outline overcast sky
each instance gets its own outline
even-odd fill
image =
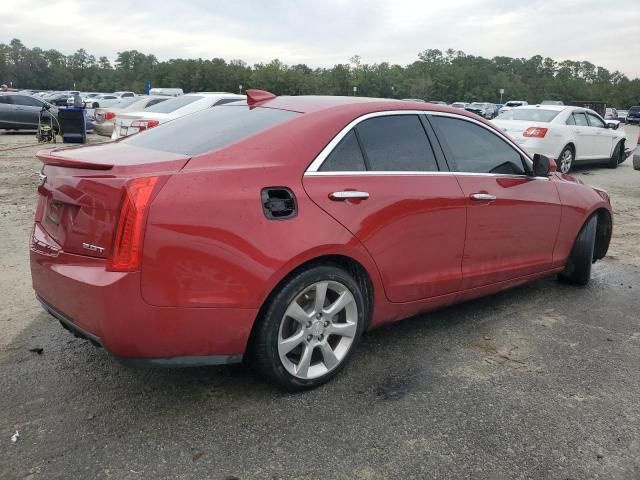
[[[241,59],[251,64],[278,58],[286,63],[305,63],[313,67],[345,63],[355,54],[361,55],[363,63],[387,61],[404,65],[415,60],[418,52],[430,48],[462,50],[469,54],[491,57],[495,56],[528,57],[538,54],[556,59],[587,60],[612,71],[617,69],[631,77],[640,77],[640,0],[359,0],[270,0],[266,1],[164,0],[109,1],[65,0],[22,0],[2,2],[0,9],[0,42],[7,43],[13,38],[19,38],[29,47],[54,48],[68,55],[81,47],[97,57],[103,55],[113,59],[118,51],[134,49],[155,55],[161,60],[179,57]]]

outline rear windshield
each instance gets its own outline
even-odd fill
[[[201,154],[236,142],[300,115],[296,112],[264,108],[250,108],[246,105],[240,106],[233,106],[229,105],[212,108],[176,119],[139,134],[127,138],[121,142],[139,147],[191,156]],[[158,105],[171,102],[170,100]]]
[[[152,106],[146,109],[148,111],[162,113],[171,113],[178,109],[203,98],[203,96],[189,95],[183,95]]]
[[[549,122],[553,120],[560,112],[555,110],[538,109],[538,108],[533,109],[520,107],[500,114],[497,118],[499,120],[519,120],[526,121]]]

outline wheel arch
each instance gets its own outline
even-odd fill
[[[577,160],[577,156],[576,143],[573,139],[571,139],[562,147],[558,154],[558,159],[559,159],[563,151],[568,147],[572,149],[574,154],[574,161]]]
[[[285,283],[300,272],[317,265],[333,265],[343,269],[352,275],[362,290],[367,309],[365,317],[366,321],[364,328],[366,332],[373,316],[374,298],[374,281],[369,271],[362,263],[351,256],[343,254],[323,254],[306,260],[299,264],[294,268],[289,270],[273,287],[266,296],[259,309],[255,319],[249,336],[247,348],[251,349],[257,328],[260,322],[270,305],[271,301]]]
[[[598,208],[588,217],[597,216],[597,226],[593,260],[595,261],[604,258],[608,250],[612,233],[612,220],[611,213],[605,208]]]

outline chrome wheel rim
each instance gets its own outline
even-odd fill
[[[280,360],[287,372],[299,379],[311,379],[320,377],[335,369],[346,357],[354,341],[358,325],[358,309],[354,296],[346,286],[336,281],[321,281],[313,284],[306,288],[289,304],[280,324],[278,335],[278,351]]]
[[[569,150],[565,150],[562,155],[560,161],[560,171],[565,174],[569,172],[572,163],[573,155],[572,157],[572,152]]]

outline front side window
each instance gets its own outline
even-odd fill
[[[521,154],[497,135],[487,129],[469,121],[453,118],[433,115],[431,119],[439,139],[447,152],[453,170],[459,172],[526,175]]]
[[[36,107],[41,107],[42,105],[43,104],[39,101],[31,97],[27,96],[19,95],[17,95],[13,97],[13,103],[17,105]]]
[[[601,118],[591,113],[587,113],[589,121],[590,126],[600,128],[605,128],[605,124],[601,119]]]
[[[587,119],[585,114],[581,112],[577,112],[572,114],[575,122],[575,125],[580,126],[589,126]]]
[[[12,104],[12,97],[9,95],[0,95],[0,104]]]
[[[434,154],[423,126],[417,115],[391,115],[369,119],[359,123],[356,127],[365,155],[369,170],[376,171],[439,171]]]

